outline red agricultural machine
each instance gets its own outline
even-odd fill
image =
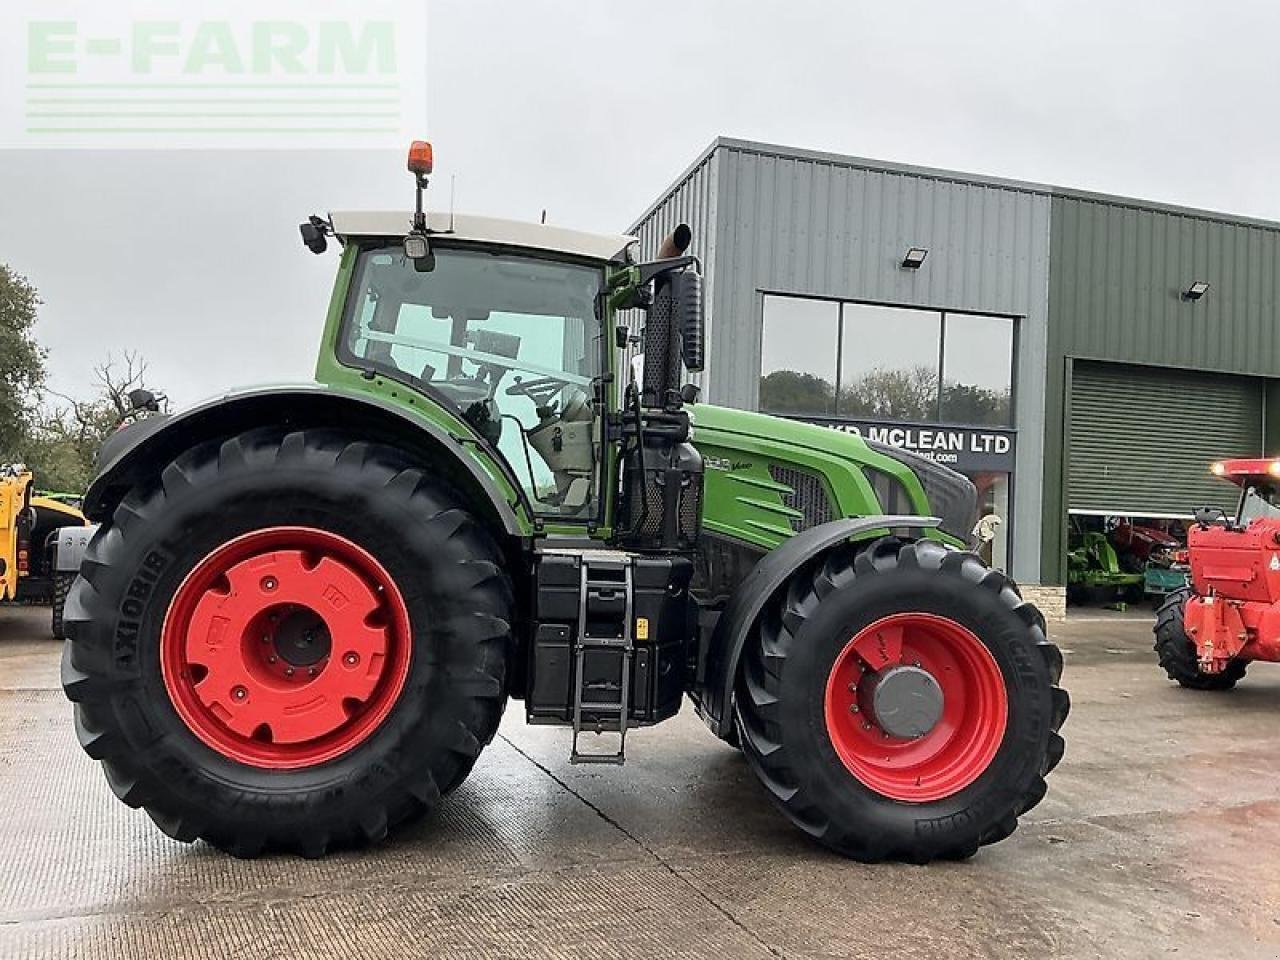
[[[1244,675],[1249,661],[1280,661],[1280,459],[1236,459],[1214,463],[1211,472],[1241,487],[1241,496],[1234,521],[1219,508],[1197,509],[1194,524],[1188,532],[1191,575],[1190,585],[1171,593],[1159,610],[1155,627],[1155,651],[1169,678],[1191,689],[1224,690],[1232,688]]]

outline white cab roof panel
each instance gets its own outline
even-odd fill
[[[428,227],[432,234],[459,241],[502,245],[548,251],[601,260],[622,260],[626,250],[637,239],[631,236],[587,233],[561,227],[486,217],[459,214],[454,216],[444,213],[428,213]],[[412,217],[411,212],[387,211],[361,211],[357,212],[332,212],[330,216],[334,231],[339,237],[401,237],[409,231]]]

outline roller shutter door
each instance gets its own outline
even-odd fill
[[[1263,383],[1262,379],[1093,362],[1075,361],[1071,378],[1068,505],[1073,512],[1187,517],[1197,506],[1216,505],[1234,513],[1237,488],[1208,474],[1209,465],[1216,459],[1263,455]]]

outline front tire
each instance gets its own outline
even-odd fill
[[[126,494],[107,526],[93,539],[67,602],[63,678],[81,745],[103,765],[110,786],[127,805],[142,807],[167,834],[185,842],[199,838],[241,857],[281,848],[319,857],[331,848],[381,840],[391,828],[433,806],[463,779],[496,730],[505,701],[513,596],[495,544],[452,495],[392,450],[330,433],[262,430],[196,448],[167,466],[157,487]]]
[[[1046,776],[1064,754],[1059,729],[1070,709],[1067,694],[1057,686],[1062,666],[1061,653],[1045,638],[1043,618],[1003,574],[988,567],[974,554],[949,550],[934,541],[905,542],[888,536],[857,552],[851,547],[831,552],[814,568],[797,572],[784,595],[765,612],[755,643],[745,651],[735,700],[746,757],[774,800],[795,824],[831,849],[864,862],[892,859],[921,863],[941,858],[963,858],[1011,834],[1018,818],[1044,797]],[[877,700],[891,676],[900,693]]]
[[[1171,592],[1158,608],[1156,623],[1153,629],[1155,637],[1154,649],[1160,666],[1164,669],[1169,679],[1175,681],[1184,688],[1203,691],[1224,691],[1232,689],[1246,673],[1247,663],[1239,660],[1230,661],[1222,672],[1213,674],[1203,672],[1200,668],[1195,645],[1184,629],[1184,611],[1186,602],[1193,594],[1189,586]]]

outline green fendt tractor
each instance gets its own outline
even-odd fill
[[[636,262],[634,239],[480,218],[422,213],[430,147],[415,143],[408,166],[417,179],[417,213],[336,213],[301,225],[305,244],[320,253],[334,237],[343,247],[313,384],[234,392],[204,405],[139,421],[110,438],[84,505],[99,523],[67,602],[63,680],[83,748],[102,763],[112,790],[178,840],[202,839],[241,857],[279,848],[317,857],[332,848],[377,841],[460,785],[495,732],[508,698],[522,701],[529,722],[571,727],[573,762],[622,762],[627,731],[674,717],[687,695],[715,736],[736,745],[782,812],[816,840],[859,860],[961,858],[1007,836],[1045,793],[1045,776],[1061,758],[1068,697],[1057,685],[1063,664],[1040,615],[1008,578],[965,549],[975,518],[975,490],[966,479],[929,461],[822,428],[698,403],[682,372],[702,368],[702,286],[687,227],[676,228],[651,262]],[[623,361],[630,337],[623,311],[644,317],[641,359]]]

